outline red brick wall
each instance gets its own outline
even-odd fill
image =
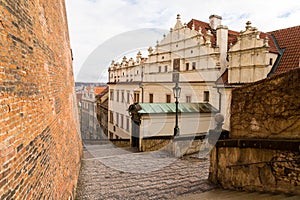
[[[0,199],[67,199],[74,196],[80,166],[81,146],[74,89],[74,84],[72,68],[72,62],[64,0],[0,0],[0,7]]]

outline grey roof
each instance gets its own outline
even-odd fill
[[[157,113],[155,114],[175,113],[176,111],[176,107],[175,103],[139,103],[140,108],[138,112],[138,113],[143,114],[152,114]],[[218,110],[214,107],[208,103],[179,103],[178,106],[178,112],[183,113],[209,113],[218,112]]]

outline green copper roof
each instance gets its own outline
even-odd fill
[[[152,114],[157,113],[155,114],[171,113],[175,113],[176,111],[176,107],[175,103],[139,103],[140,108],[137,113],[144,114]],[[183,113],[207,113],[218,112],[218,110],[214,107],[208,103],[179,103],[178,106],[178,112]]]

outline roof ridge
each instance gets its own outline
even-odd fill
[[[300,28],[300,25],[296,25],[298,26],[295,26],[284,28],[279,29],[267,32],[264,33],[268,33],[272,34],[274,32],[286,30],[290,29],[299,28]]]

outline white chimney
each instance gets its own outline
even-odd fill
[[[210,22],[210,24],[209,22],[211,28],[215,30],[220,24],[221,26],[222,17],[217,15],[211,15],[209,18]]]

